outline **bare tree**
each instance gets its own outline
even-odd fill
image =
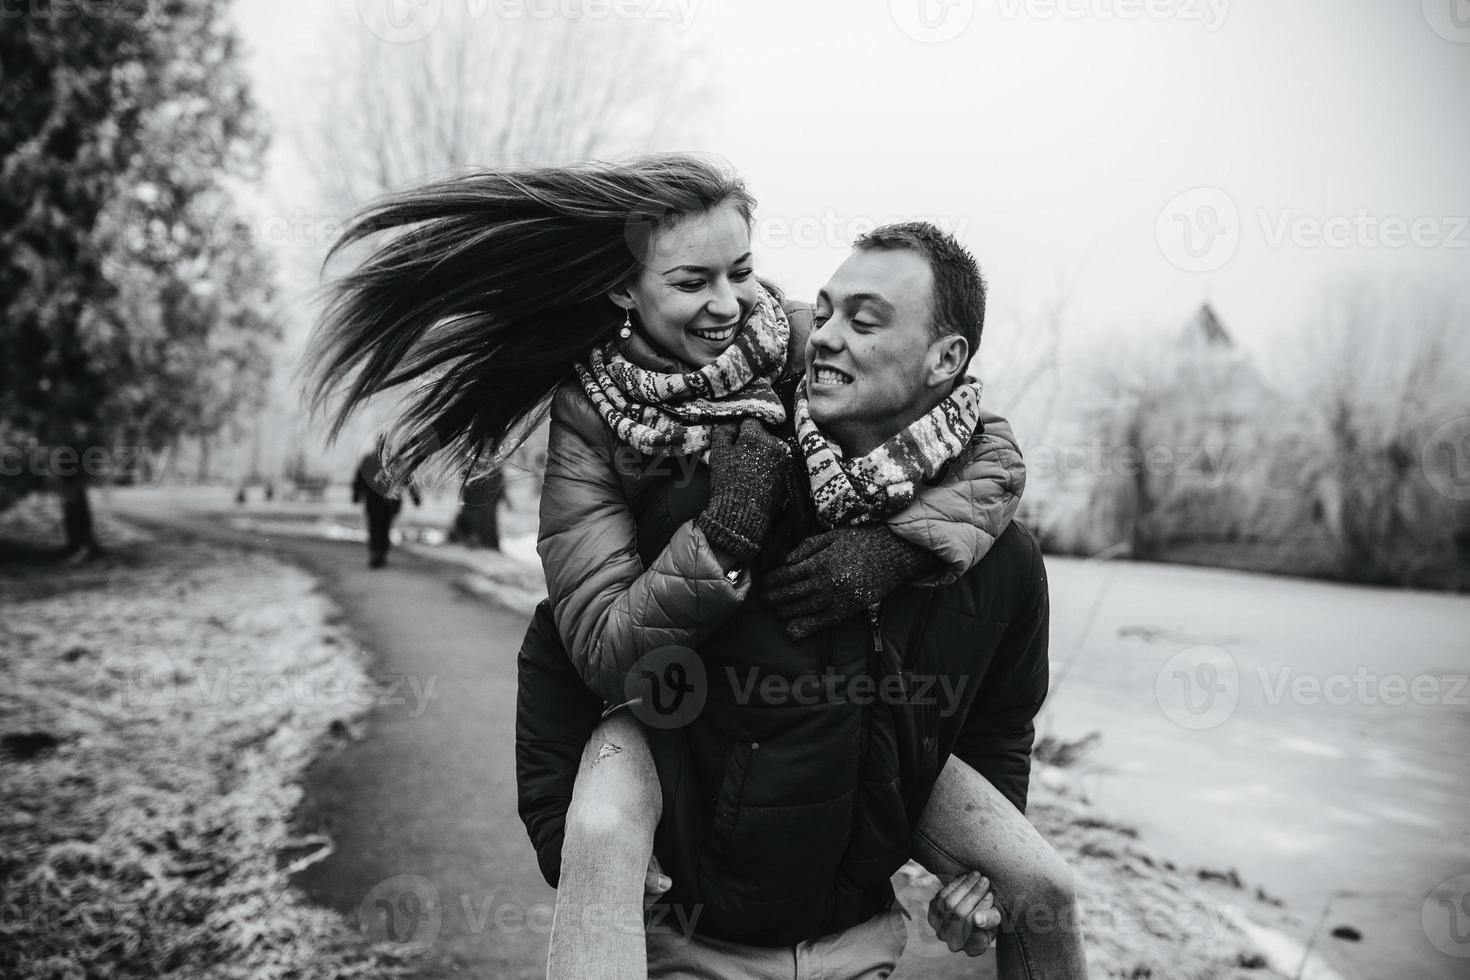
[[[667,22],[644,18],[496,17],[493,6],[445,4],[435,29],[413,43],[392,43],[359,21],[341,25],[329,47],[336,54],[321,117],[297,136],[331,210],[344,217],[382,194],[466,167],[551,165],[632,153],[675,135],[688,134],[704,89],[694,70],[700,61]],[[469,544],[498,548],[497,508],[505,493],[502,474],[478,473],[475,485],[466,485],[451,537]]]
[[[1413,583],[1423,580],[1452,558],[1456,503],[1431,487],[1427,471],[1435,462],[1420,457],[1428,434],[1447,421],[1470,415],[1470,398],[1463,380],[1470,375],[1470,340],[1464,330],[1464,310],[1443,287],[1405,288],[1395,293],[1358,283],[1330,292],[1317,317],[1284,350],[1278,366],[1282,386],[1298,397],[1300,491],[1314,498],[1338,549],[1342,573],[1354,579]]]

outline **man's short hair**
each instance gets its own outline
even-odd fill
[[[857,239],[853,248],[863,251],[905,249],[916,251],[928,261],[934,278],[933,315],[930,326],[934,340],[949,334],[958,334],[966,338],[972,357],[978,350],[983,329],[986,300],[986,283],[974,256],[952,236],[931,223],[922,220],[883,225]]]

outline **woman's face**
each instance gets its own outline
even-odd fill
[[[614,304],[636,313],[649,337],[669,354],[693,369],[712,363],[733,340],[757,303],[757,285],[752,264],[749,224],[734,204],[726,204],[702,214],[688,216],[652,234],[646,259],[627,286],[610,294]]]

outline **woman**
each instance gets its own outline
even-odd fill
[[[409,474],[437,454],[471,471],[486,457],[503,460],[551,405],[552,423],[540,542],[556,633],[595,704],[624,702],[627,676],[645,653],[672,645],[698,648],[750,594],[749,563],[780,506],[791,450],[765,427],[785,422],[787,408],[775,389],[798,374],[810,315],[755,278],[748,242],[754,203],[738,180],[695,158],[664,155],[624,165],[473,173],[396,196],[362,214],[334,247],[333,253],[386,229],[399,230],[338,284],[314,353],[317,403],[347,384],[332,432],[369,396],[411,382],[421,386],[390,437]],[[550,881],[562,861],[551,973],[588,976],[592,962],[642,969],[643,939],[635,934],[594,935],[563,929],[561,911],[584,901],[638,910],[651,857],[659,789],[645,738],[625,712],[613,712],[589,741],[569,813],[566,842],[541,861]],[[1014,448],[999,441],[1004,422],[986,422],[997,456],[958,473],[974,505],[956,525],[989,520],[985,535],[956,531],[943,562],[878,526],[871,545],[890,557],[849,601],[871,600],[922,574],[956,575],[977,561],[1014,509]],[[709,481],[704,509],[651,543],[638,538],[648,488],[671,478]],[[594,851],[585,799],[647,803],[608,811],[619,819],[611,851]],[[970,888],[964,915],[980,907],[981,889]]]

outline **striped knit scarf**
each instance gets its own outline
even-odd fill
[[[713,426],[722,420],[755,417],[773,426],[785,421],[785,410],[772,385],[785,369],[791,327],[781,306],[763,287],[758,286],[759,301],[731,344],[710,364],[689,373],[666,373],[635,365],[619,352],[616,340],[592,349],[587,363],[575,365],[583,390],[619,440],[647,454],[694,455],[709,448]]]
[[[828,528],[874,523],[903,508],[914,498],[919,483],[933,478],[945,464],[959,456],[976,434],[979,425],[981,381],[968,377],[938,406],[865,455],[851,460],[843,459],[842,450],[820,432],[810,416],[804,384],[798,386],[794,410],[796,433],[807,467],[809,484],[819,520]]]

